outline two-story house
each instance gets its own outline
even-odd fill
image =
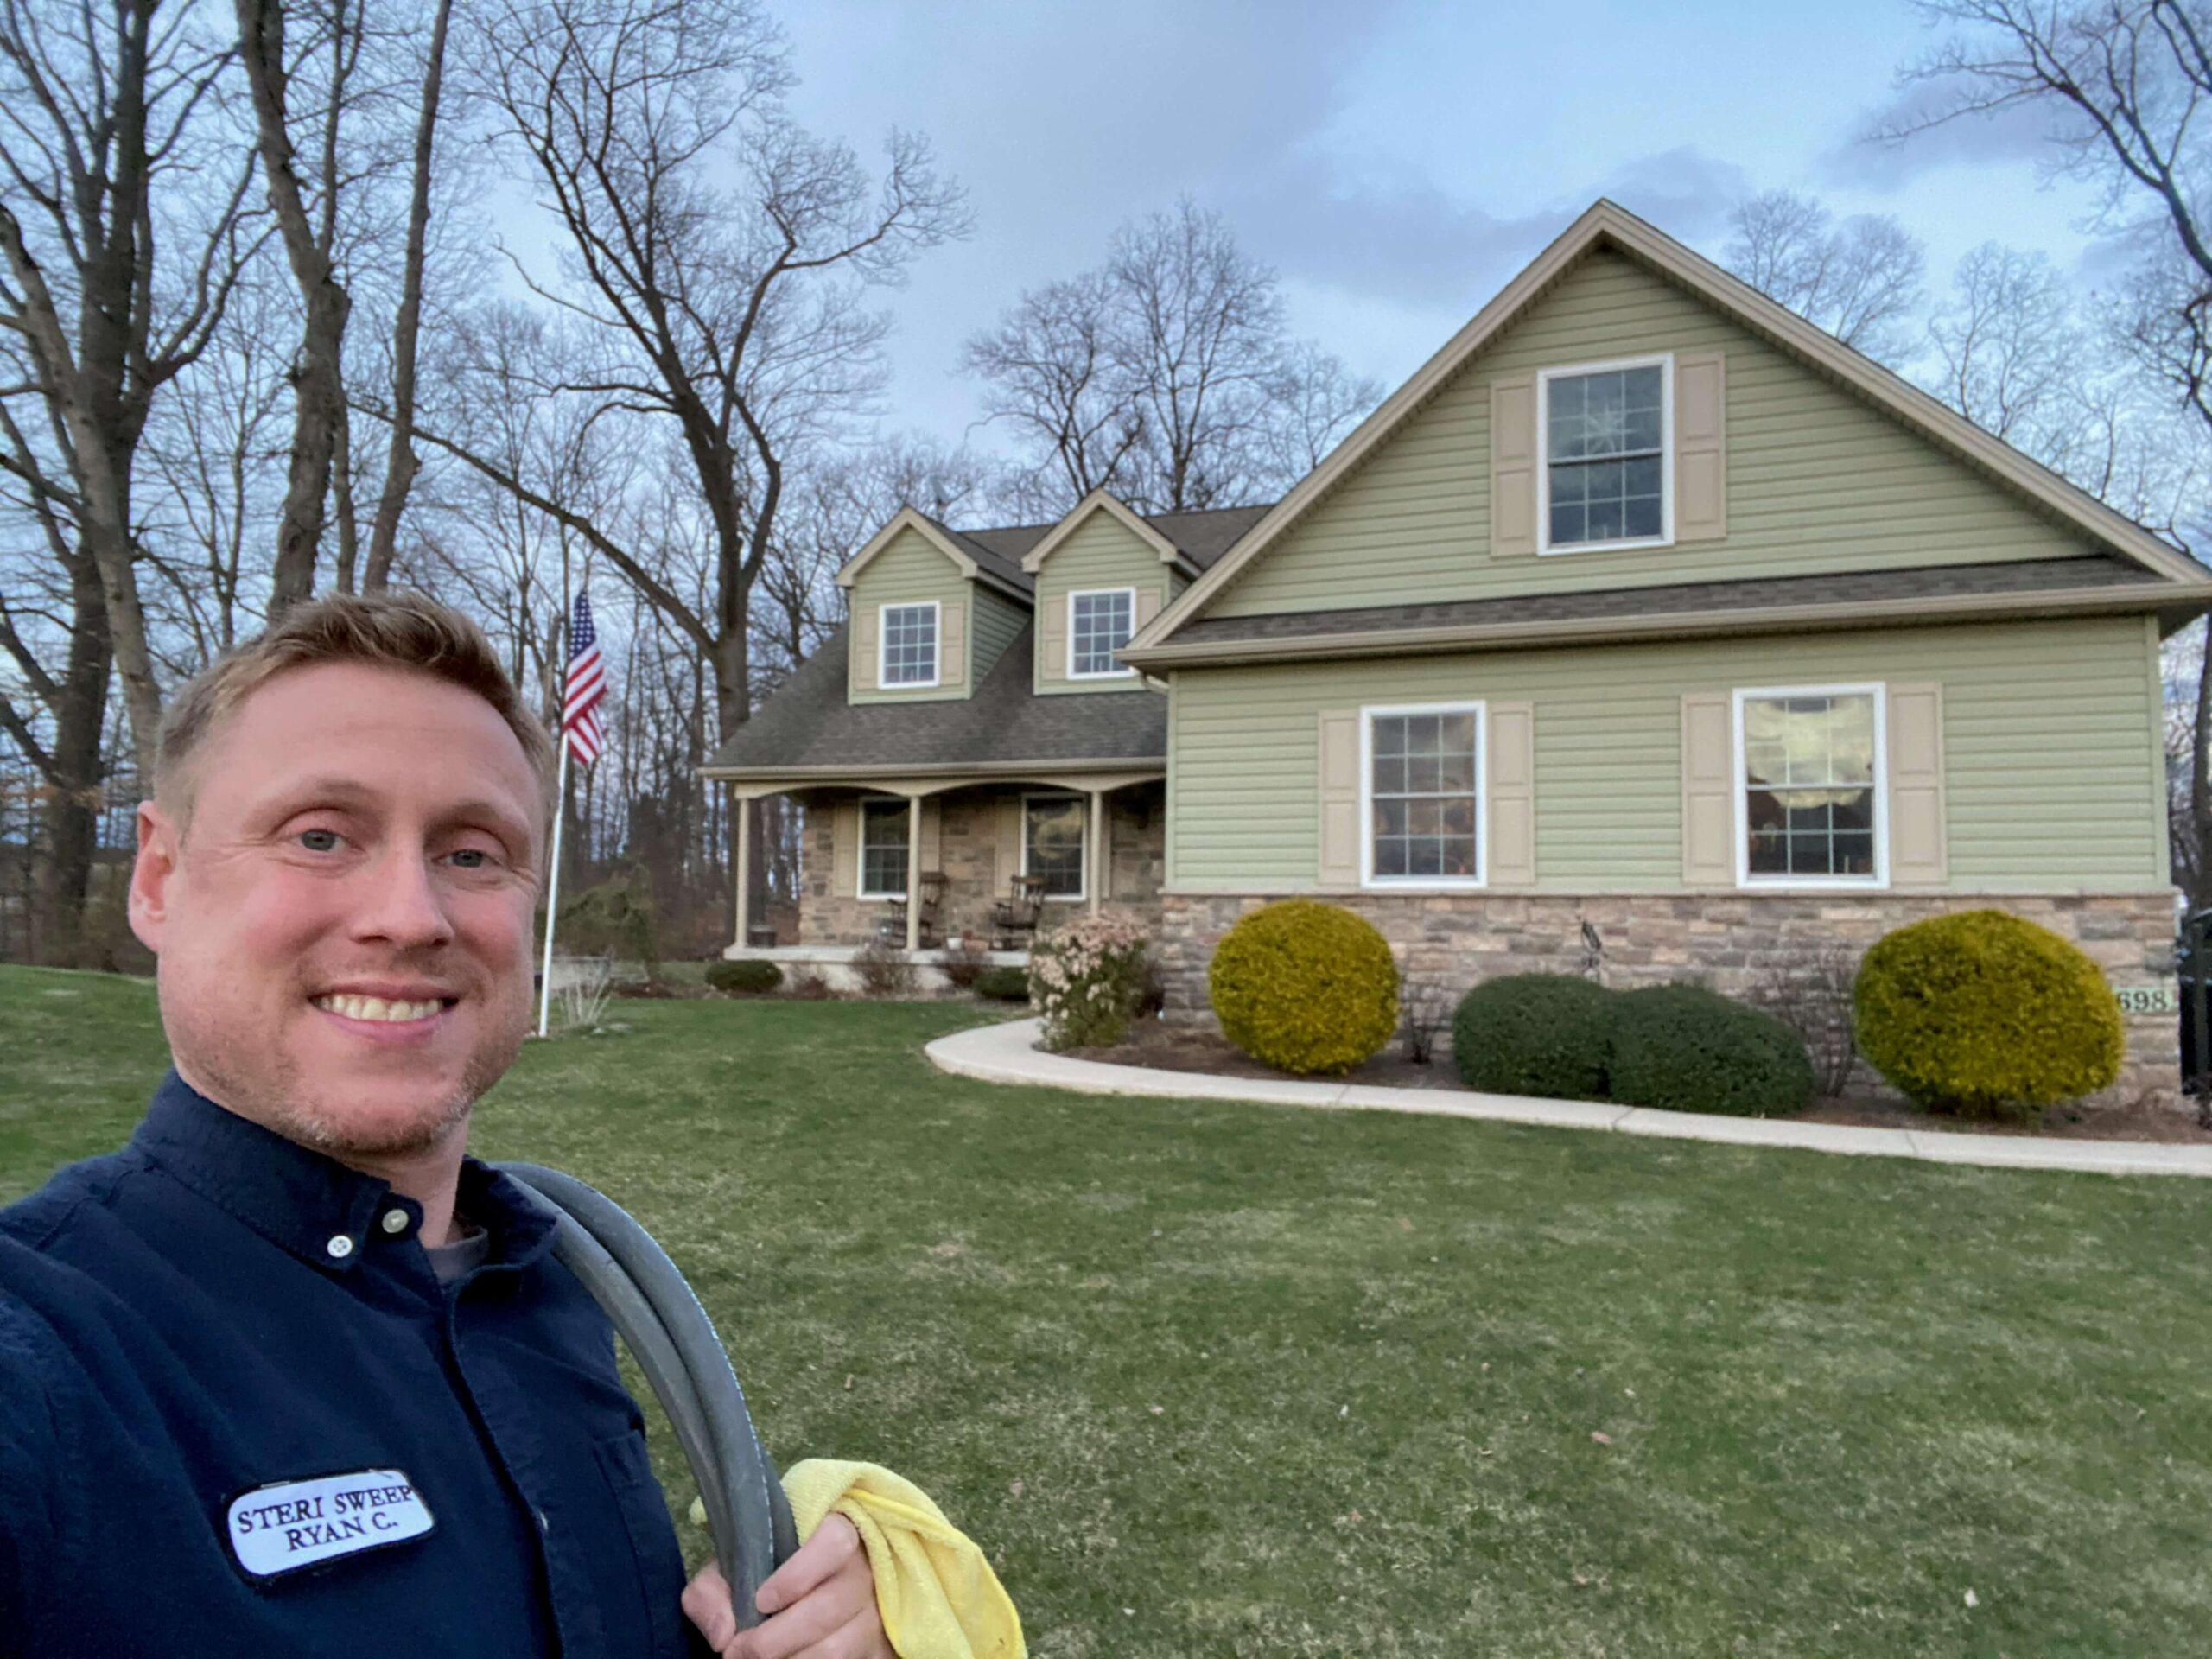
[[[1831,942],[1859,949],[1891,926],[1947,908],[1999,904],[2078,939],[2121,985],[2171,975],[2159,643],[2212,603],[2208,573],[2152,535],[1633,216],[1602,200],[1582,216],[1284,499],[1269,507],[1144,518],[1099,492],[1054,525],[959,532],[904,511],[842,570],[850,621],[702,771],[741,797],[787,791],[807,804],[801,954],[835,957],[877,935],[887,906],[924,959],[934,936],[992,933],[994,907],[1025,880],[1051,918],[1071,905],[1135,911],[1159,938],[1173,1012],[1202,1018],[1210,950],[1242,912],[1284,893],[1325,894],[1370,917],[1414,974],[1456,990],[1491,972],[1602,967],[1615,983],[1698,976],[1726,991]],[[2134,1023],[2126,1088],[2175,1085],[2170,1020]]]

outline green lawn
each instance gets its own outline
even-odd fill
[[[995,1554],[1039,1656],[2173,1656],[2205,1652],[2212,1624],[2212,1185],[1972,1170],[1369,1114],[1077,1097],[945,1078],[919,1058],[923,1041],[977,1015],[943,1005],[623,1003],[627,1035],[534,1045],[480,1112],[479,1149],[565,1166],[631,1206],[686,1267],[732,1344],[772,1451],[874,1459],[914,1478]],[[0,1199],[125,1136],[164,1058],[149,984],[80,976],[0,969]]]

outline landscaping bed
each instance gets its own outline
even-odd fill
[[[2195,1108],[2131,1103],[2075,1104],[2050,1108],[2038,1126],[1967,1119],[1922,1111],[1907,1103],[1872,1096],[1850,1096],[1816,1099],[1795,1118],[1799,1121],[1891,1128],[1915,1132],[1994,1134],[2104,1141],[2134,1140],[2171,1144],[2212,1144],[2212,1131],[2202,1125]],[[1280,1080],[1285,1074],[1245,1056],[1216,1030],[1172,1027],[1154,1020],[1134,1027],[1130,1040],[1119,1045],[1070,1049],[1069,1058],[1214,1076]],[[1338,1079],[1345,1083],[1415,1089],[1465,1090],[1446,1056],[1427,1065],[1414,1064],[1392,1049],[1369,1059]]]

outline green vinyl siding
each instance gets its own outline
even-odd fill
[[[1950,889],[1968,892],[2141,891],[2166,884],[2155,688],[2142,620],[2131,617],[1348,662],[1177,671],[1171,709],[1170,868],[1179,890],[1281,892],[1314,886],[1318,862],[1318,715],[1379,703],[1531,700],[1535,708],[1535,854],[1540,892],[1666,891],[1681,884],[1681,698],[1684,692],[1873,680],[1940,682],[1943,688]]]
[[[2075,556],[2090,550],[2004,488],[1627,257],[1603,251],[1575,265],[1204,609],[1203,615],[1231,616],[1713,580]],[[1726,537],[1668,547],[1491,556],[1491,382],[1501,376],[1653,353],[1726,349]]]
[[[1062,624],[1053,633],[1064,653],[1069,594],[1075,591],[1114,588],[1160,589],[1163,609],[1188,583],[1159,556],[1157,551],[1105,510],[1095,510],[1045,560],[1034,575],[1038,614],[1041,619],[1051,606]],[[1047,630],[1040,625],[1036,636],[1035,690],[1046,694],[1128,690],[1136,681],[1107,679],[1067,680],[1065,658],[1050,664],[1042,659]]]
[[[944,613],[965,605],[970,585],[956,564],[918,531],[910,528],[902,531],[859,572],[849,592],[850,613],[855,620],[853,669],[849,670],[849,700],[855,703],[899,701],[956,700],[969,695],[968,677],[923,689],[859,689],[855,679],[861,636],[858,625],[864,609],[872,615],[882,605],[938,601],[940,606],[940,651]],[[975,653],[972,649],[965,654],[971,663]]]
[[[972,641],[973,660],[969,669],[971,683],[980,685],[994,664],[1030,621],[1030,610],[976,582],[969,585],[973,614]]]

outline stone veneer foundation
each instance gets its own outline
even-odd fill
[[[2078,896],[1837,897],[1820,894],[1619,895],[1580,899],[1548,894],[1316,894],[1364,915],[1382,931],[1410,979],[1442,984],[1454,996],[1480,980],[1510,972],[1588,972],[1593,937],[1603,982],[1625,988],[1693,977],[1725,994],[1740,995],[1775,971],[1839,944],[1859,954],[1894,927],[1933,915],[1973,908],[2002,908],[2051,929],[2082,946],[2116,987],[2172,981],[2175,909],[2170,893]],[[1268,902],[1265,898],[1167,893],[1161,899],[1159,950],[1171,1022],[1211,1024],[1205,975],[1214,947],[1236,918]],[[2148,1095],[2180,1105],[2177,1020],[2163,1015],[2128,1019],[2122,1074],[2111,1097],[2130,1101]]]

